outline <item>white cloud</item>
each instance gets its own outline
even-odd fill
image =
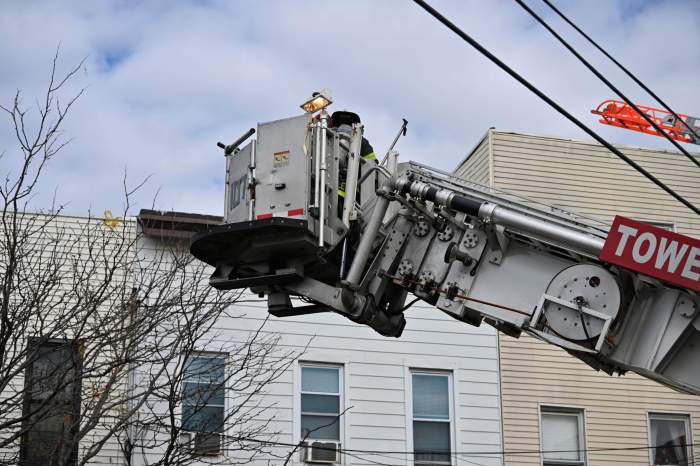
[[[383,150],[393,138],[402,117],[409,119],[409,135],[399,144],[403,157],[451,170],[489,127],[585,139],[583,134],[412,3],[392,1],[320,2],[313,1],[227,2],[74,2],[69,5],[47,1],[7,3],[0,21],[1,59],[0,98],[6,103],[18,87],[23,89],[29,105],[45,85],[50,59],[59,41],[64,70],[87,55],[87,70],[73,84],[89,87],[66,124],[66,135],[75,139],[53,163],[36,203],[45,206],[57,185],[59,200],[71,202],[69,211],[116,209],[121,203],[121,179],[125,168],[133,182],[148,175],[153,177],[139,198],[139,207],[149,207],[156,189],[160,189],[157,207],[219,214],[223,204],[223,157],[214,144],[217,140],[231,141],[254,123],[296,114],[300,101],[316,88],[331,87],[337,108],[351,108],[362,115],[367,134],[378,152]],[[651,2],[620,0],[613,2],[560,2],[556,3],[681,112],[700,114],[700,97],[695,89],[700,53],[693,45],[700,37],[700,13],[692,1]],[[654,147],[669,147],[662,139],[597,125],[589,110],[603,98],[615,97],[512,1],[434,1],[437,8],[610,141]],[[536,1],[528,1],[641,103],[654,103],[635,88]],[[14,147],[5,120],[0,120],[0,140],[10,156]]]

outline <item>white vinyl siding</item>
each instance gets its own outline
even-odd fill
[[[356,324],[336,313],[324,313],[284,318],[268,317],[266,300],[246,292],[217,325],[209,339],[211,352],[224,345],[240,344],[251,338],[263,324],[260,336],[280,339],[274,357],[290,353],[296,354],[301,362],[293,365],[276,381],[265,388],[265,393],[256,394],[248,403],[269,406],[268,410],[255,417],[262,423],[271,419],[265,429],[273,440],[283,445],[271,447],[271,454],[254,464],[277,463],[289,453],[288,444],[296,445],[301,438],[302,384],[301,370],[305,364],[341,368],[341,411],[348,410],[340,416],[340,444],[344,450],[407,452],[411,450],[409,385],[406,380],[406,368],[431,367],[449,370],[452,374],[454,389],[454,450],[463,452],[491,450],[501,451],[501,439],[497,338],[495,330],[488,326],[474,327],[460,322],[426,304],[418,303],[406,311],[407,325],[400,339],[383,337],[367,326]],[[406,454],[353,454],[357,456],[341,455],[341,463],[370,466],[376,462],[408,466],[409,459]],[[290,466],[303,466],[303,452],[298,450],[290,460]],[[502,466],[500,456],[478,460],[486,466]],[[144,245],[149,251],[161,247],[157,240],[146,237]],[[137,455],[137,462],[143,456],[157,462],[158,452],[154,450]],[[230,461],[237,461],[236,454],[229,452]]]
[[[85,230],[104,226],[103,219],[63,215],[52,217],[42,214],[27,213],[27,218],[37,217],[39,223],[47,222],[44,229],[32,235],[33,246],[42,254],[37,259],[37,268],[31,273],[40,273],[42,263],[51,264],[54,260],[71,267],[72,261],[82,261],[95,260],[95,252],[89,243],[94,237],[88,239]],[[79,444],[77,456],[79,460],[93,443],[108,437],[99,452],[90,459],[91,464],[115,464],[124,462],[123,445],[119,439],[109,433],[123,414],[124,407],[119,401],[125,394],[128,388],[127,374],[124,372],[112,389],[106,402],[111,406]],[[15,461],[20,449],[20,440],[18,439],[0,449],[0,461]],[[24,388],[25,378],[23,373],[10,383],[0,397],[7,398],[16,397]],[[65,306],[71,305],[69,298],[71,283],[53,285],[58,287],[52,293],[55,299],[66,299]],[[118,228],[125,228],[123,239],[126,244],[135,238],[136,222],[132,220],[125,220]],[[126,290],[131,287],[130,270],[116,270],[113,283],[123,283]],[[107,255],[120,247],[117,241],[105,234],[104,250]],[[86,394],[87,382],[83,381],[83,387],[80,418],[86,418],[86,411],[83,407],[91,401]],[[106,302],[98,307],[96,316],[109,316],[113,310]],[[101,348],[96,348],[87,340],[84,350],[87,354],[100,354]],[[7,438],[16,434],[16,429],[6,429],[0,432],[0,437]],[[99,386],[104,380],[100,378],[94,378],[89,381],[94,386]],[[71,340],[71,329],[66,329],[65,339]],[[21,416],[21,412],[5,413],[9,416]],[[52,314],[47,314],[47,322],[51,322]],[[98,268],[93,272],[98,274],[104,272]],[[97,356],[95,360],[98,363],[102,356]],[[21,346],[22,342],[16,342]]]
[[[586,442],[590,451],[586,458],[588,466],[606,466],[610,464],[636,466],[649,463],[649,451],[637,448],[649,442],[648,412],[688,412],[695,437],[700,430],[700,397],[681,394],[652,381],[630,373],[618,378],[595,371],[563,350],[527,336],[517,339],[500,335],[500,354],[504,449],[518,451],[540,449],[539,424],[539,407],[540,403],[581,406],[586,412]],[[492,170],[488,175],[493,180],[492,187],[507,190],[608,222],[617,214],[667,227],[673,224],[675,232],[700,237],[700,218],[636,172],[602,147],[594,143],[492,130],[491,137]],[[625,153],[696,205],[700,205],[700,170],[680,154],[625,147],[620,147]],[[540,466],[542,459],[536,455],[515,455],[505,456],[506,466]],[[601,449],[635,447],[627,450],[605,451]]]

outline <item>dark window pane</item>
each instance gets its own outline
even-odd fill
[[[224,356],[215,357],[196,356],[189,358],[185,366],[185,380],[192,382],[196,382],[208,384],[209,383],[223,382],[225,377],[224,373],[226,360]]]
[[[339,368],[308,367],[302,367],[302,392],[339,393]]]
[[[339,412],[339,396],[333,395],[324,395],[302,394],[301,399],[301,412],[318,413],[325,413],[337,415]]]
[[[52,458],[57,458],[68,453],[70,448],[66,441],[65,436],[53,431],[42,431],[32,429],[27,436],[27,447],[25,457],[22,463],[34,466],[51,464],[50,462]]]
[[[77,348],[72,342],[58,343],[51,342],[30,348],[30,355],[28,360],[26,401],[24,413],[28,417],[22,426],[25,432],[21,439],[20,462],[26,466],[52,464],[57,462],[73,464],[76,459],[78,442],[74,438],[79,425],[80,401],[80,381],[78,377],[80,358]]]
[[[31,365],[31,379],[30,383],[32,400],[43,400],[51,397],[65,401],[71,400],[73,395],[74,365],[71,356],[71,348],[66,345],[47,345],[39,348],[33,353]]]
[[[413,421],[413,434],[415,458],[415,462],[433,462],[450,463],[450,424],[446,422]]]
[[[302,438],[330,440],[335,440],[339,441],[339,434],[340,428],[338,416],[327,416],[301,415],[301,434]]]
[[[189,404],[202,406],[207,404],[214,405],[223,406],[225,401],[224,385],[218,383],[214,384],[208,384],[185,382],[183,385],[183,395],[185,399]]]
[[[26,438],[27,446],[27,461],[31,464],[48,464],[49,458],[54,458],[62,452],[64,454],[72,449],[71,438],[71,418],[59,413],[58,415],[47,415],[32,418],[31,423],[31,429],[28,433]]]
[[[440,419],[449,419],[449,396],[448,377],[441,375],[413,374],[412,379],[413,405],[413,418]]]
[[[200,432],[223,432],[223,419],[224,415],[223,408],[219,407],[204,407],[185,404],[182,407],[182,429],[187,431]]]
[[[650,418],[651,442],[650,446],[655,447],[652,451],[652,456],[654,460],[654,465],[674,465],[685,466],[689,464],[687,453],[688,453],[687,442],[686,422],[683,418],[674,419],[670,418],[658,419]]]
[[[222,432],[224,422],[225,386],[225,372],[226,356],[213,357],[205,356],[190,357],[185,367],[185,381],[183,385],[182,426],[184,430],[196,432]]]

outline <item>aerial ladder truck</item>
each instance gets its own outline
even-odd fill
[[[193,255],[215,268],[209,283],[218,290],[248,289],[267,299],[269,313],[280,317],[332,311],[387,337],[400,337],[406,323],[404,315],[411,294],[459,321],[476,326],[485,323],[516,338],[524,332],[563,349],[594,368],[612,375],[631,371],[688,393],[700,394],[700,241],[620,216],[609,229],[573,214],[472,182],[416,162],[398,163],[398,153],[391,149],[379,164],[360,156],[364,128],[360,123],[332,128],[325,108],[331,101],[319,93],[306,102],[304,115],[258,124],[231,145],[220,144],[226,156],[225,223],[195,236],[190,244]],[[345,197],[337,195],[342,184]]]

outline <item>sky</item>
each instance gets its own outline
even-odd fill
[[[48,208],[54,197],[71,215],[123,210],[123,178],[132,187],[149,178],[132,199],[132,213],[148,208],[222,215],[225,161],[216,141],[231,142],[256,123],[301,114],[299,106],[315,89],[331,88],[334,109],[350,109],[361,115],[367,137],[381,154],[394,138],[403,117],[409,121],[408,134],[397,144],[403,161],[412,160],[452,171],[489,128],[587,140],[591,139],[409,0],[297,1],[210,0],[138,2],[134,0],[68,1],[35,0],[3,2],[0,18],[0,103],[8,106],[19,89],[30,118],[37,118],[36,103],[45,92],[53,56],[59,48],[59,72],[64,72],[85,59],[84,65],[59,96],[64,103],[82,87],[85,91],[67,116],[62,137],[71,142],[50,162],[31,202],[34,209]],[[700,95],[697,91],[700,58],[700,0],[558,0],[553,2],[679,112],[700,115]],[[589,111],[604,99],[616,97],[512,0],[432,0],[432,5],[610,142],[653,148],[672,148],[664,139],[600,125]],[[656,104],[554,15],[540,0],[526,0],[618,86],[639,104]],[[9,119],[3,113],[0,117],[0,175],[16,173],[21,155]]]

